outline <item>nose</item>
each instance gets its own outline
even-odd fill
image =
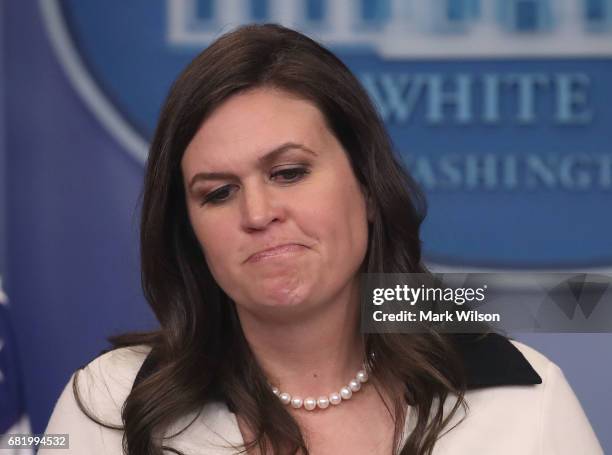
[[[273,190],[265,185],[265,183],[254,183],[251,185],[243,187],[241,202],[241,215],[243,228],[247,231],[253,231],[265,229],[272,223],[283,219],[283,213],[280,199],[273,194]]]

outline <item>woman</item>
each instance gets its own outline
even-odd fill
[[[359,334],[359,274],[363,272],[426,272],[420,255],[419,230],[425,207],[417,187],[395,159],[384,128],[360,83],[334,55],[300,33],[275,25],[243,27],[218,39],[186,68],[173,86],[163,108],[152,146],[146,171],[141,230],[142,277],[145,294],[160,323],[160,331],[115,338],[116,349],[105,354],[74,375],[56,407],[46,432],[69,433],[71,452],[149,454],[166,452],[190,454],[271,453],[351,454],[602,453],[585,415],[558,368],[532,349],[494,334],[478,337],[438,335]]]

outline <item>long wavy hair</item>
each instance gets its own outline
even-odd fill
[[[255,438],[244,445],[243,450],[258,448],[262,454],[308,454],[307,444],[296,421],[274,395],[243,334],[233,302],[213,279],[188,219],[180,164],[184,151],[204,121],[222,103],[235,94],[261,86],[285,90],[315,104],[322,113],[328,127],[345,149],[356,177],[372,198],[374,215],[369,225],[368,246],[362,270],[371,273],[427,273],[422,263],[419,230],[427,209],[423,194],[392,152],[392,143],[368,95],[353,74],[335,55],[305,35],[278,25],[246,25],[220,37],[192,61],[174,83],[163,106],[149,154],[144,183],[140,238],[143,293],[160,323],[159,331],[129,334],[110,338],[116,347],[145,344],[151,347],[156,369],[133,387],[122,409],[122,427],[113,427],[99,421],[82,405],[83,411],[102,425],[123,430],[123,445],[126,455],[162,454],[164,450],[179,452],[164,446],[159,437],[175,420],[202,409],[206,403],[220,400],[243,419]],[[364,334],[364,344],[376,389],[392,399],[385,402],[395,419],[394,449],[402,455],[429,455],[448,422],[465,402],[466,372],[450,337],[433,332],[420,334]],[[413,407],[417,422],[403,447],[399,447],[405,422],[407,405]],[[450,395],[456,398],[450,412],[444,414],[444,403]]]

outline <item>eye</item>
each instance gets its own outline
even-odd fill
[[[209,203],[214,204],[219,204],[227,200],[232,194],[234,189],[232,185],[226,185],[221,187],[206,194],[202,200],[201,205]]]
[[[311,171],[308,168],[302,166],[298,167],[294,167],[281,169],[276,171],[271,174],[271,180],[277,181],[280,183],[292,183],[301,179]]]

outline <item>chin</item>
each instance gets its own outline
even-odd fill
[[[284,270],[277,270],[272,273],[259,274],[259,276],[253,278],[253,287],[250,293],[254,300],[265,305],[272,305],[293,306],[298,305],[307,298],[314,288],[312,277],[302,271],[297,271],[287,266]]]
[[[285,286],[281,288],[263,289],[258,295],[257,301],[259,305],[267,307],[287,308],[292,307],[298,307],[305,304],[307,300],[306,296],[307,294],[304,289],[298,288],[290,288]]]

